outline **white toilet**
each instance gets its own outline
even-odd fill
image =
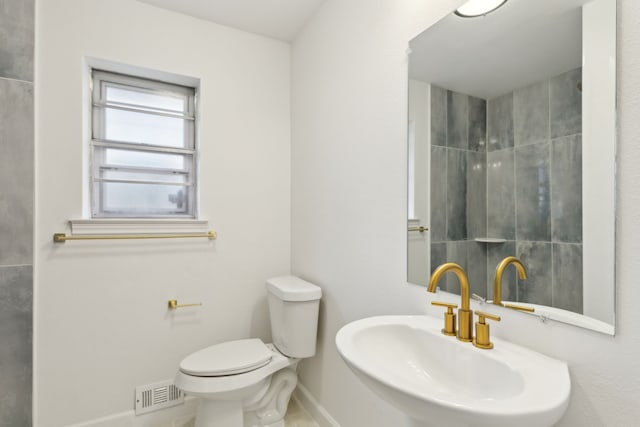
[[[201,397],[195,421],[195,427],[284,427],[284,418],[290,397],[297,383],[296,367],[300,359],[313,356],[316,350],[317,325],[321,288],[294,276],[283,276],[266,280],[273,344],[265,344],[259,339],[245,339],[217,344],[189,355],[181,362],[174,384],[188,395]]]

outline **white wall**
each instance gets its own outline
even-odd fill
[[[178,362],[191,351],[224,340],[254,336],[269,339],[264,280],[271,276],[290,272],[290,45],[173,13],[131,0],[38,0],[37,4],[36,75],[36,171],[35,308],[35,414],[37,427],[62,426],[133,409],[134,386],[174,377]],[[66,231],[67,220],[82,216],[83,116],[83,55],[200,78],[201,214],[220,235],[216,241],[197,240],[150,242],[72,242],[52,244],[52,233]],[[169,313],[165,305],[171,297],[183,302],[202,301],[203,307]]]
[[[406,195],[409,199],[413,198],[413,213],[409,212],[408,228],[414,228],[420,226],[430,228],[430,166],[431,111],[430,107],[431,89],[429,84],[416,80],[409,80],[408,111],[409,131],[408,140],[408,156],[407,168],[413,167],[413,189],[410,184]],[[409,283],[427,285],[430,274],[430,251],[431,247],[430,232],[423,232],[409,231],[407,235],[407,255],[408,259],[407,274]]]
[[[368,391],[345,366],[335,350],[334,335],[345,322],[376,314],[438,312],[426,307],[431,298],[423,288],[405,284],[406,243],[405,239],[407,66],[405,50],[410,39],[463,1],[379,0],[328,0],[294,43],[292,58],[292,271],[323,286],[319,354],[301,365],[301,381],[343,427],[381,427],[411,425],[405,417]],[[640,334],[636,325],[640,324],[640,288],[638,284],[640,270],[640,194],[637,190],[640,172],[636,165],[640,162],[640,123],[636,120],[640,113],[640,4],[632,0],[619,0],[618,84],[619,110],[617,248],[617,335],[612,337],[558,323],[546,325],[524,314],[499,310],[504,320],[492,328],[495,334],[568,362],[573,385],[571,403],[560,426],[580,427],[633,426],[640,415],[637,397],[640,393]]]

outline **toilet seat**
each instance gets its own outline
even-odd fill
[[[196,352],[185,358],[180,364],[179,368],[181,372],[189,375],[201,377],[215,377],[242,374],[258,369],[270,363],[273,357],[273,352],[266,346],[262,340],[254,338],[225,342],[211,346]]]
[[[215,393],[218,399],[226,399],[231,395],[240,390],[255,386],[272,374],[280,370],[291,366],[295,366],[300,359],[292,358],[287,357],[280,353],[272,343],[267,344],[262,344],[271,352],[271,359],[263,366],[240,374],[216,376],[203,376],[193,375],[183,372],[181,364],[175,378],[175,385],[189,395],[211,398],[211,393]]]

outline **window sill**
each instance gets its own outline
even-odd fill
[[[115,235],[138,234],[172,234],[207,233],[209,230],[209,224],[208,220],[181,219],[182,220],[170,219],[119,219],[75,219],[69,221],[72,235]]]

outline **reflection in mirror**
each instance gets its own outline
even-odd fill
[[[471,292],[492,301],[496,265],[508,255],[520,258],[529,272],[526,280],[519,279],[513,266],[504,271],[501,301],[531,305],[537,315],[613,334],[614,309],[615,53],[615,0],[510,0],[489,16],[469,19],[450,14],[410,42],[408,165],[408,282],[426,285],[433,270],[444,262],[460,263],[469,275]],[[460,292],[454,275],[441,282],[442,291]]]

